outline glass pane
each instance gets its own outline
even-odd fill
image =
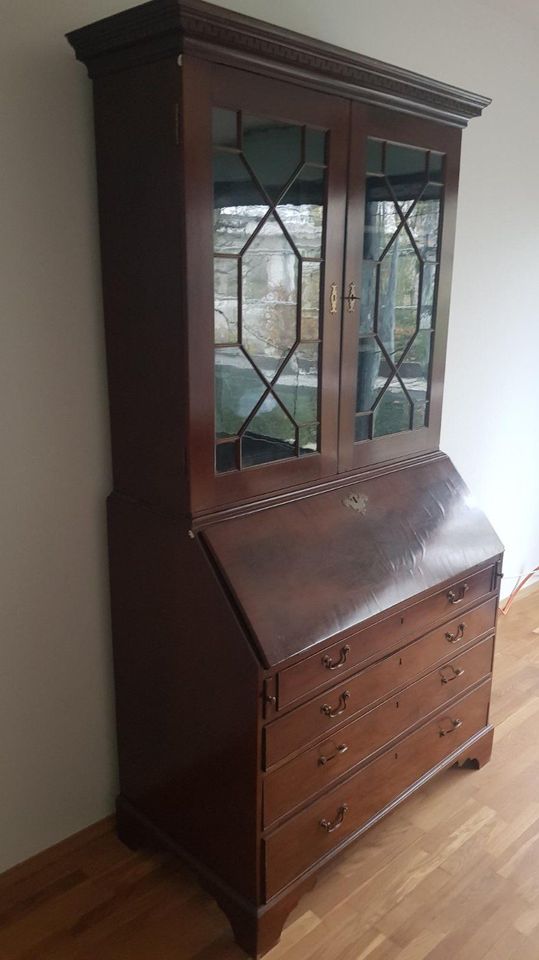
[[[301,313],[301,336],[303,340],[314,340],[319,338],[320,312],[320,296],[321,264],[313,262],[304,261],[302,265],[302,290]]]
[[[215,426],[216,436],[220,438],[237,435],[240,429],[264,393],[264,386],[260,378],[241,350],[236,347],[215,349]]]
[[[386,148],[386,156],[385,171],[397,200],[401,206],[415,200],[420,194],[427,181],[427,161],[428,155],[427,151],[400,145],[387,143]]]
[[[440,153],[432,152],[431,151],[429,163],[429,180],[439,182],[443,182],[443,167],[444,155]]]
[[[297,424],[306,424],[318,419],[318,359],[319,349],[318,344],[310,344],[300,344],[296,349],[276,382],[275,391],[278,395]]]
[[[432,345],[432,331],[420,330],[416,337],[399,370],[400,374],[415,407],[419,405],[424,407],[428,398],[429,374]],[[424,425],[424,416],[423,421],[420,425]]]
[[[212,136],[214,146],[221,146],[234,148],[238,148],[237,121],[237,113],[229,110],[217,108],[213,110],[212,121]]]
[[[299,456],[315,452],[319,449],[319,431],[318,424],[311,424],[299,427]]]
[[[215,449],[216,471],[219,473],[232,471],[236,469],[236,446],[238,442],[237,440],[232,440],[234,441],[218,444]]]
[[[437,261],[441,195],[442,187],[429,184],[420,200],[418,200],[408,218],[407,223],[423,260]]]
[[[326,160],[326,132],[309,128],[305,128],[305,160],[309,163],[325,164]]]
[[[374,413],[374,423],[373,436],[377,437],[400,432],[410,429],[411,408],[410,403],[397,378],[393,378],[377,406]]]
[[[214,262],[214,311],[215,319],[214,326],[216,343],[236,343],[238,339],[238,261],[234,259],[215,257]]]
[[[384,386],[390,373],[380,347],[375,337],[361,337],[359,341],[356,411],[362,412],[371,410],[377,397]]]
[[[297,326],[298,274],[298,260],[278,223],[272,215],[252,242],[242,258],[242,342],[250,356],[265,376],[271,379],[296,341]]]
[[[367,140],[367,172],[375,174],[382,173],[383,171],[383,142],[370,139]]]
[[[302,257],[321,258],[323,237],[325,188],[325,169],[306,165],[295,179],[276,209],[278,214]]]
[[[377,323],[377,333],[391,359],[396,363],[416,331],[419,296],[420,262],[406,232],[401,231],[380,265],[380,284]]]
[[[362,415],[356,416],[355,421],[355,442],[358,442],[369,439],[370,435],[370,427],[372,418],[372,414],[366,414]]]
[[[376,288],[378,268],[376,263],[366,260],[363,264],[362,271],[361,292],[359,324],[360,333],[372,333],[374,328],[376,293]]]
[[[272,200],[276,200],[301,162],[302,136],[302,127],[273,120],[269,118],[259,118],[243,115],[243,152],[249,164]]]
[[[296,454],[296,427],[282,409],[273,396],[268,396],[248,425],[242,438],[242,466],[246,467],[292,457]]]
[[[435,292],[435,287],[437,275],[437,265],[433,263],[425,263],[423,267],[423,274],[421,290],[421,300],[420,327],[427,330],[433,326],[433,319]]]
[[[364,258],[368,260],[378,260],[397,231],[402,226],[402,221],[385,181],[383,178],[369,177],[367,184],[365,221],[364,232]]]
[[[245,165],[238,154],[217,153],[214,158],[213,176],[214,180],[214,248],[216,252],[240,253],[245,244],[268,209],[263,197],[253,181]]]

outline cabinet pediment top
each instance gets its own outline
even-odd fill
[[[85,63],[92,78],[136,64],[186,52],[232,65],[237,64],[263,73],[271,64],[272,75],[284,76],[350,97],[426,116],[462,127],[491,103],[489,98],[423,76],[259,20],[239,14],[200,0],[152,0],[146,3],[66,34],[79,60]]]

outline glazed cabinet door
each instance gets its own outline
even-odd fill
[[[342,376],[339,469],[344,471],[370,464],[397,459],[438,448],[453,249],[461,130],[386,110],[355,105],[352,110],[347,245],[344,291]]]
[[[261,76],[184,57],[182,71],[183,94],[181,116],[185,194],[186,297],[189,359],[189,439],[187,453],[193,511],[197,512],[336,474],[342,273],[344,249],[349,104],[343,100]]]

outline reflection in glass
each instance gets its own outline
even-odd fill
[[[325,187],[325,169],[306,165],[294,181],[276,208],[278,214],[302,257],[319,258],[321,254],[323,235]]]
[[[444,168],[443,154],[397,144],[368,141],[364,250],[359,332],[358,373],[355,432],[357,441],[386,435],[423,427],[428,423],[430,380],[430,368],[437,287],[442,194],[441,180]]]
[[[266,399],[248,425],[242,439],[242,466],[248,466],[284,459],[296,455],[296,427],[271,394]]]
[[[377,333],[391,359],[397,362],[416,330],[419,296],[420,262],[405,230],[400,232],[380,265],[379,296]]]
[[[416,245],[423,260],[436,261],[438,249],[438,234],[440,218],[441,190],[440,186],[429,185],[422,196],[414,206],[408,218],[407,222]]]
[[[236,469],[236,446],[238,442],[237,440],[231,440],[233,441],[217,444],[215,450],[216,470],[218,473],[227,472]]]
[[[325,164],[326,160],[326,132],[310,128],[305,128],[305,161],[308,163]]]
[[[269,119],[243,115],[243,153],[256,176],[272,200],[276,201],[301,161],[301,127]]]
[[[256,364],[268,378],[272,378],[296,340],[298,283],[298,263],[297,258],[276,220],[272,215],[252,242],[242,258],[242,334],[244,346]]]
[[[303,340],[314,340],[319,338],[320,314],[320,299],[321,263],[304,261],[302,265],[302,288],[301,311],[301,336]]]
[[[299,344],[286,364],[277,381],[276,392],[297,424],[306,424],[318,420],[318,358],[319,348],[317,343]]]
[[[373,436],[378,437],[401,432],[410,429],[411,411],[411,405],[398,379],[394,376],[374,411],[374,419]]]
[[[389,372],[380,347],[375,336],[361,337],[359,341],[357,390],[356,409],[357,413],[370,411],[379,393],[386,383]]]
[[[214,324],[215,338],[215,343],[236,343],[238,339],[238,260],[229,258],[214,257],[214,306],[215,320]]]
[[[315,423],[299,427],[299,456],[315,452],[318,450],[319,436],[318,424]]]
[[[216,436],[220,438],[236,436],[241,428],[264,393],[264,385],[250,362],[240,348],[236,347],[217,348],[215,352],[215,404]]]
[[[237,113],[234,111],[217,108],[213,110],[212,123],[212,138],[214,146],[219,146],[233,148],[237,148],[238,144],[237,127]]]
[[[238,154],[217,153],[214,158],[214,248],[216,252],[240,253],[245,244],[268,209],[260,192],[254,183],[245,165]]]

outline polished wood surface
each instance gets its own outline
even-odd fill
[[[308,497],[277,507],[214,524],[201,532],[232,591],[267,666],[272,666],[356,630],[362,625],[423,593],[447,586],[437,599],[424,603],[400,625],[400,638],[429,624],[422,611],[430,609],[430,622],[449,617],[494,588],[487,572],[464,582],[462,574],[501,555],[502,546],[487,519],[472,501],[468,489],[447,457],[334,491]],[[466,587],[460,607],[452,604],[448,594],[453,579],[460,581],[452,587],[459,594]]]
[[[499,620],[491,719],[496,728],[493,760],[480,772],[452,769],[432,781],[323,871],[313,892],[306,894],[286,925],[281,942],[266,960],[440,960],[537,960],[537,932],[539,928],[539,877],[537,871],[539,808],[537,797],[538,747],[533,731],[539,711],[539,590],[531,590],[515,603],[507,617]],[[181,960],[244,960],[244,953],[233,941],[230,926],[214,901],[201,890],[192,872],[170,856],[131,852],[115,838],[112,822],[101,823],[0,876],[0,955],[3,960]]]

